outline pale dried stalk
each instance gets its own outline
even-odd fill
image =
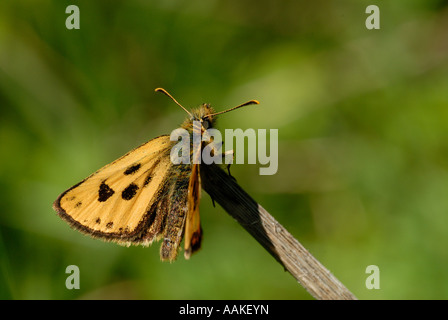
[[[279,223],[260,205],[254,200],[237,184],[235,180],[216,165],[207,166],[201,165],[201,179],[204,190],[234,218],[314,297],[313,298],[327,300],[356,300],[355,296],[332,274],[317,260]]]

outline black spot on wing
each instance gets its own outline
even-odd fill
[[[150,172],[150,175],[149,173],[145,179],[143,186],[145,187],[152,179],[152,175]]]
[[[131,166],[127,168],[124,172],[125,175],[128,175],[133,174],[139,170],[141,166],[141,164],[139,163],[136,164]]]
[[[106,224],[106,228],[109,229],[113,227],[114,223],[113,222],[109,222]]]
[[[97,218],[95,222],[98,224],[102,223],[101,222],[101,219],[99,218]]]
[[[157,168],[161,160],[161,157],[159,157],[155,162],[153,165],[152,170],[147,171],[147,175],[144,182],[143,187],[146,187],[151,181],[153,177],[154,172],[154,168]]]
[[[132,183],[130,185],[123,190],[122,194],[122,198],[125,200],[131,200],[136,194],[136,192],[139,188],[136,184]]]
[[[112,189],[103,181],[100,186],[99,188],[98,195],[99,193],[98,201],[101,202],[105,202],[116,192]]]

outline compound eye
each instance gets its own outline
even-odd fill
[[[208,120],[206,119],[202,121],[202,124],[203,128],[207,130],[209,128],[210,124]]]

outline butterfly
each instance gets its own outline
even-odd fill
[[[68,222],[71,227],[93,237],[115,242],[122,245],[140,245],[147,246],[161,239],[160,256],[162,261],[174,261],[181,249],[180,244],[184,237],[184,257],[187,259],[201,247],[202,231],[200,222],[199,207],[201,191],[200,161],[193,161],[186,163],[173,164],[170,157],[171,150],[177,142],[171,141],[169,135],[162,135],[151,140],[132,150],[118,159],[103,167],[80,182],[62,193],[53,204],[53,208],[62,219]],[[203,133],[215,125],[217,115],[248,105],[260,103],[255,99],[225,111],[217,112],[208,104],[203,104],[190,112],[179,103],[164,89],[158,87],[155,91],[161,92],[168,96],[190,116],[181,125],[190,135]],[[192,150],[191,156],[198,153],[207,145],[214,142],[210,139],[197,145],[201,150]]]

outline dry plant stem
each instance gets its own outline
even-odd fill
[[[355,296],[341,283],[318,261],[281,225],[260,205],[247,194],[236,182],[233,178],[216,165],[201,165],[202,184],[205,191],[216,201],[235,219],[292,275],[314,298],[324,300],[356,300]]]

